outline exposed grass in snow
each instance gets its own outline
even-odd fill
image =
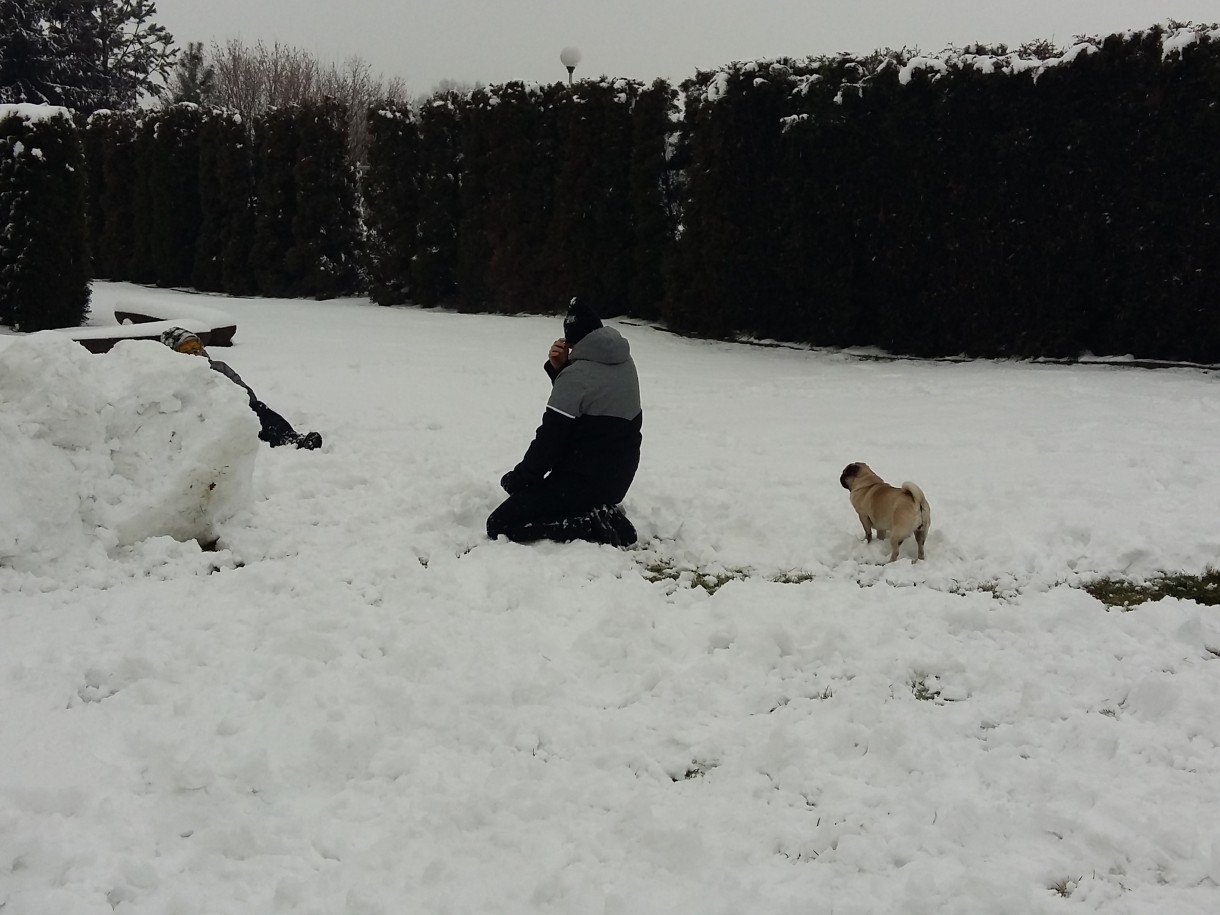
[[[1206,572],[1196,575],[1183,572],[1166,572],[1151,578],[1137,581],[1114,577],[1101,578],[1083,585],[1085,591],[1109,607],[1128,609],[1166,597],[1191,600],[1204,605],[1220,605],[1220,569],[1210,568]],[[653,558],[643,563],[641,575],[650,582],[671,581],[682,587],[700,588],[712,595],[729,582],[756,578],[779,584],[798,584],[813,580],[818,576],[805,570],[790,570],[774,574],[761,574],[749,568],[730,568],[719,566],[704,568],[681,564],[665,558]],[[952,589],[952,593],[982,592],[1001,600],[1005,595],[997,584],[985,582],[957,583]]]
[[[1108,606],[1130,609],[1146,602],[1152,602],[1167,597],[1193,600],[1202,605],[1220,605],[1220,569],[1209,568],[1205,573],[1197,575],[1180,572],[1167,572],[1155,577],[1140,581],[1131,581],[1118,578],[1102,578],[1085,585],[1085,590]]]
[[[753,577],[761,577],[773,583],[786,584],[797,584],[815,579],[813,574],[802,570],[793,570],[772,575],[760,576],[753,570],[745,568],[728,568],[720,566],[705,568],[679,564],[670,559],[658,558],[643,562],[641,575],[650,582],[672,581],[682,586],[700,588],[712,595],[731,580],[743,581]]]
[[[1082,876],[1075,878],[1064,878],[1052,885],[1050,888],[1056,894],[1066,899],[1070,897],[1083,878]]]

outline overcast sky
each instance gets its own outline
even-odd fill
[[[928,53],[971,42],[1018,44],[1043,37],[1063,46],[1077,34],[1096,35],[1146,27],[1169,18],[1207,23],[1220,19],[1220,3],[1212,0],[817,0],[426,0],[157,0],[158,21],[172,32],[181,47],[189,41],[224,42],[232,38],[296,46],[337,64],[356,54],[366,59],[380,75],[405,79],[411,93],[430,93],[441,80],[492,84],[517,79],[546,82],[567,78],[558,54],[566,46],[578,47],[583,55],[576,77],[605,75],[650,81],[661,76],[677,83],[696,72],[737,60],[843,52],[866,53],[880,47],[917,47]]]

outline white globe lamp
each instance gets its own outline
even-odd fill
[[[567,70],[568,75],[569,87],[572,83],[573,71],[581,59],[581,53],[579,49],[574,47],[564,47],[560,54],[560,60]]]

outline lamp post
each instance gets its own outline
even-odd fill
[[[573,72],[576,66],[581,61],[581,53],[579,49],[574,47],[566,47],[561,50],[560,57],[561,63],[566,67],[568,74],[568,85],[572,85]]]

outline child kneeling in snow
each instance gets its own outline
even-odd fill
[[[565,336],[553,343],[544,367],[553,384],[542,422],[522,461],[502,477],[501,486],[510,496],[487,518],[487,533],[493,540],[502,535],[516,542],[583,540],[617,546],[630,546],[637,541],[637,532],[620,505],[637,472],[641,450],[642,409],[638,375],[627,340],[614,328],[605,327],[591,308],[573,298],[564,322]]]
[[[249,396],[250,407],[259,418],[261,426],[259,438],[272,446],[293,445],[301,449],[311,450],[319,448],[323,442],[320,434],[312,431],[303,435],[296,432],[285,418],[268,407],[229,365],[211,358],[204,347],[199,336],[185,329],[174,327],[162,333],[160,339],[162,343],[177,352],[202,356],[208,359],[210,367],[246,390]]]

